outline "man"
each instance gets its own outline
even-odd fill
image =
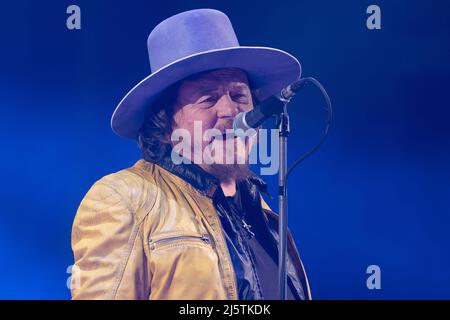
[[[294,57],[280,50],[260,47],[243,47],[239,45],[228,17],[217,10],[203,9],[184,12],[167,19],[154,28],[147,40],[152,73],[131,90],[119,104],[113,115],[111,123],[113,130],[120,136],[137,140],[143,156],[134,166],[106,176],[97,181],[88,192],[80,205],[73,225],[72,244],[79,277],[77,285],[72,287],[73,299],[276,299],[278,294],[277,275],[277,215],[270,210],[259,194],[267,189],[264,182],[248,170],[248,154],[254,139],[244,139],[223,135],[231,127],[233,118],[240,112],[251,110],[256,99],[264,99],[298,78],[300,74],[300,65]],[[287,268],[288,270],[288,299],[310,299],[310,294],[306,276],[293,239],[289,236]],[[213,130],[220,135],[212,135],[208,138],[196,135],[196,125],[203,131]],[[187,133],[183,146],[179,148],[177,137],[180,132]],[[225,161],[231,152],[232,163]],[[182,159],[181,164],[174,159]]]

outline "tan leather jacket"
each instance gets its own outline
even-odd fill
[[[220,221],[210,198],[200,193],[184,180],[160,167],[144,160],[139,160],[134,166],[103,177],[94,184],[81,202],[74,221],[72,235],[72,247],[79,278],[75,282],[72,275],[72,299],[237,299],[237,286],[232,264],[221,227]],[[291,254],[297,267],[303,269],[295,244],[290,236]],[[265,213],[273,219],[277,217],[262,200]],[[309,286],[307,285],[308,297],[310,297]]]

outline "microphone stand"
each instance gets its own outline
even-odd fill
[[[282,104],[282,110],[277,119],[277,125],[279,133],[279,158],[280,164],[278,180],[279,190],[279,221],[278,228],[279,238],[278,271],[279,294],[280,300],[286,300],[287,294],[287,281],[286,272],[288,228],[287,183],[288,174],[302,161],[318,149],[322,144],[327,136],[332,117],[332,112],[331,101],[326,91],[318,80],[312,77],[306,77],[298,80],[290,85],[285,89],[283,89],[279,97],[278,97]],[[300,90],[306,82],[311,82],[319,88],[326,102],[328,114],[327,125],[320,141],[315,147],[296,160],[288,172],[287,165],[287,139],[290,132],[290,122],[289,115],[287,111],[287,106],[292,96]]]
[[[278,276],[279,290],[279,294],[280,300],[286,300],[287,292],[286,283],[287,285],[286,270],[287,244],[288,206],[287,208],[287,140],[290,130],[289,115],[287,111],[287,105],[289,101],[288,99],[283,99],[284,104],[282,112],[278,116],[277,121],[277,125],[279,132],[279,159],[280,165],[278,177],[279,193],[278,201],[279,203],[279,222],[278,226],[279,242],[278,262],[279,270]]]
[[[279,216],[278,233],[279,237],[278,254],[278,274],[279,294],[280,300],[286,300],[287,293],[286,260],[287,255],[288,217],[287,194],[287,178],[289,173],[302,161],[318,149],[322,144],[327,136],[332,116],[332,109],[330,99],[326,91],[320,83],[314,77],[308,77],[299,79],[282,90],[280,94],[276,96],[272,96],[263,101],[256,109],[246,112],[242,112],[236,116],[233,122],[233,130],[243,129],[257,128],[268,118],[277,114],[277,124],[279,135],[279,158],[280,166],[278,176],[278,184],[279,190],[278,194]],[[319,143],[312,149],[296,160],[290,169],[287,168],[287,139],[290,132],[290,121],[287,106],[293,96],[303,87],[306,82],[311,82],[319,88],[323,95],[327,105],[328,117],[326,129]]]

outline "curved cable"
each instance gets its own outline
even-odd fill
[[[326,91],[322,85],[319,81],[312,77],[306,77],[304,79],[306,83],[311,83],[318,87],[322,94],[324,98],[326,103],[327,119],[327,123],[324,131],[318,144],[317,144],[311,149],[307,152],[295,160],[288,170],[286,174],[286,182],[291,172],[296,168],[298,164],[299,164],[309,156],[319,149],[324,142],[328,134],[331,125],[332,119],[332,108],[331,101]]]

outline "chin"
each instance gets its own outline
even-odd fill
[[[248,164],[213,164],[209,165],[202,165],[201,167],[206,171],[214,176],[223,182],[233,180],[238,181],[246,179],[250,174],[250,170]]]
[[[230,141],[222,140],[214,140],[205,147],[210,151],[206,152],[210,164],[212,161],[214,164],[227,166],[229,165],[233,166],[237,165],[248,164],[249,149],[249,143],[242,141],[239,137],[233,138],[233,143],[230,143]],[[221,150],[221,155],[216,154],[216,150]]]

